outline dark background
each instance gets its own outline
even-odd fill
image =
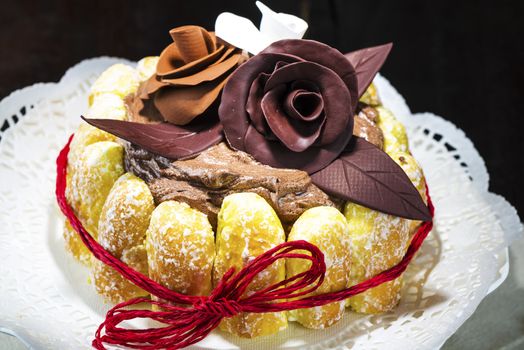
[[[524,1],[420,1],[379,1],[265,0],[266,4],[278,11],[296,14],[307,20],[310,26],[307,37],[328,43],[344,52],[391,41],[395,46],[382,72],[406,99],[413,112],[429,111],[446,118],[465,131],[485,160],[491,177],[490,190],[505,196],[524,217],[524,193],[522,189],[524,177],[524,137],[521,130],[524,108]],[[136,60],[144,56],[158,54],[170,41],[168,30],[178,25],[197,24],[213,30],[215,17],[222,11],[230,11],[249,18],[258,24],[260,16],[253,0],[205,1],[138,1],[110,0],[72,1],[61,0],[41,1],[0,1],[0,100],[14,90],[38,82],[57,81],[69,67],[86,58],[107,55]],[[457,348],[464,344],[456,335],[451,341]]]

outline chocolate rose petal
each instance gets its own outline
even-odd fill
[[[313,122],[303,122],[300,120],[294,119],[285,114],[281,107],[281,101],[286,93],[287,87],[283,84],[274,88],[265,94],[261,103],[261,108],[268,124],[274,134],[281,142],[285,144],[288,149],[295,152],[302,152],[313,144],[319,137],[325,118],[320,119]]]
[[[324,108],[324,105],[322,97],[319,93],[309,91],[302,89],[297,89],[288,94],[283,105],[285,111],[287,115],[295,119],[305,121],[313,121],[321,116]]]
[[[178,77],[188,75],[200,70],[215,61],[222,56],[226,49],[225,45],[217,45],[215,51],[212,51],[201,57],[192,61],[185,61],[184,58],[193,55],[182,51],[193,51],[198,50],[202,52],[207,51],[208,47],[205,40],[191,43],[182,43],[174,42],[164,49],[161,54],[157,66],[157,75],[163,77]],[[193,30],[200,31],[204,30],[203,28],[196,26],[190,26],[196,28]],[[216,38],[213,33],[209,33],[212,40],[216,42]]]
[[[250,142],[245,142],[245,152],[250,154],[256,159],[262,163],[277,168],[300,169],[310,174],[317,172],[331,163],[340,155],[340,149],[344,149],[351,137],[350,133],[342,133],[335,142],[322,148],[318,147],[311,147],[301,152],[292,152],[286,146],[279,142],[269,141],[255,129],[252,125],[248,125],[245,137]]]
[[[353,67],[346,57],[339,51],[325,44],[313,40],[295,39],[287,39],[274,42],[260,53],[284,53],[297,56],[307,61],[314,62],[333,70],[344,82],[351,95],[352,107],[351,111],[354,112],[358,99],[358,94],[356,73]]]
[[[252,123],[259,133],[267,136],[271,132],[268,126],[261,108],[260,107],[261,102],[264,95],[264,87],[270,75],[266,73],[260,73],[256,79],[251,84],[248,97],[245,108],[249,116]]]
[[[161,82],[157,76],[155,75],[154,75],[140,85],[137,92],[137,96],[138,96],[143,99],[148,99],[150,96],[152,94],[161,88],[165,86],[165,84]]]
[[[355,69],[358,82],[358,96],[360,97],[366,90],[384,63],[392,47],[392,42],[384,45],[368,48],[348,53],[344,55],[349,61]]]
[[[231,147],[238,150],[245,151],[246,149],[245,143],[246,137],[250,124],[250,119],[245,107],[250,91],[250,87],[252,83],[258,76],[262,72],[271,73],[276,62],[281,61],[290,62],[298,62],[297,58],[293,56],[284,54],[258,54],[237,68],[224,87],[221,102],[219,109],[219,116],[222,123],[224,125],[225,135]]]
[[[186,26],[178,27],[173,29],[169,32],[174,42],[177,46],[181,55],[181,56],[185,63],[193,62],[203,57],[216,50],[216,39],[210,35],[209,31],[197,26],[188,25]]]
[[[169,60],[176,63],[177,62],[180,64],[170,70],[160,73],[155,74],[162,80],[167,79],[174,79],[183,77],[191,75],[196,73],[204,69],[210,65],[215,63],[221,61],[230,56],[232,51],[228,51],[225,46],[220,46],[216,51],[212,53],[207,56],[196,61],[185,64],[181,63],[180,57],[175,54],[171,53],[166,53],[165,50],[161,53],[161,59],[165,56],[164,60]],[[160,64],[160,58],[159,61]]]
[[[208,121],[184,127],[177,126],[169,123],[147,124],[116,120],[106,119],[89,119],[82,117],[88,123],[98,128],[130,142],[158,155],[171,159],[182,159],[191,157],[220,142],[223,140],[222,126],[216,121]]]
[[[283,61],[280,61],[276,62],[276,63],[274,67],[273,72],[289,64],[288,62]],[[298,61],[304,61],[298,57],[297,56]]]
[[[143,98],[149,98],[148,97],[167,85],[176,86],[176,85],[183,86],[194,86],[204,82],[212,81],[229,72],[242,60],[242,56],[240,53],[236,53],[219,63],[214,63],[204,70],[198,71],[197,69],[196,73],[187,72],[185,68],[184,68],[183,72],[189,75],[178,78],[162,78],[155,74],[142,84],[143,87],[140,92],[140,97]]]
[[[326,120],[323,130],[318,140],[318,145],[324,145],[332,143],[340,134],[342,130],[352,130],[353,126],[352,100],[349,92],[341,78],[335,72],[330,69],[313,62],[298,62],[291,63],[275,71],[268,80],[265,86],[265,91],[271,90],[277,85],[290,83],[299,78],[312,81],[318,86],[319,91],[323,98],[324,108],[324,112]]]
[[[216,100],[226,82],[226,78],[218,80],[180,89],[176,87],[167,86],[157,92],[154,96],[154,105],[166,121],[179,125],[185,125],[192,121],[195,117],[205,112]]]
[[[313,92],[319,92],[319,90],[316,84],[311,81],[303,80],[296,80],[291,83],[291,90],[303,90]]]
[[[239,53],[233,55],[225,60],[217,64],[210,65],[207,69],[203,70],[191,75],[178,78],[169,79],[167,78],[162,78],[162,83],[167,83],[174,86],[180,85],[183,86],[194,86],[204,82],[212,81],[227,73],[234,67],[238,64],[241,58],[241,54]]]
[[[182,59],[175,44],[171,44],[161,53],[157,68],[157,74],[159,77],[176,78],[192,74],[201,70],[216,61],[221,57],[223,57],[226,49],[224,46],[220,46],[216,51],[211,53],[207,56],[203,57],[196,61],[185,64]],[[168,66],[167,64],[173,64]]]
[[[185,125],[189,123],[195,118],[207,112],[209,116],[217,111],[210,108],[218,105],[217,99],[228,77],[244,58],[240,49],[234,47],[215,36],[215,34],[197,26],[183,26],[169,31],[174,41],[161,54],[157,65],[155,74],[142,84],[135,96],[126,99],[128,110],[133,120],[147,122],[151,120],[163,120],[178,125]],[[207,120],[207,115],[201,117]]]
[[[131,94],[127,96],[124,100],[126,107],[128,111],[128,120],[134,122],[146,123],[157,122],[163,122],[164,120],[163,116],[158,111],[154,104],[154,100],[147,95],[146,93],[144,98],[140,93],[141,88],[145,85],[140,85],[136,95]]]

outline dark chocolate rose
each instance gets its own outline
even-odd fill
[[[230,77],[224,88],[219,109],[219,115],[228,142],[234,148],[248,153],[262,163],[275,167],[294,168],[313,173],[325,167],[338,157],[350,140],[353,128],[353,116],[358,100],[358,90],[355,70],[347,58],[337,50],[319,42],[308,40],[282,40],[274,43],[239,67]]]
[[[225,42],[203,28],[191,25],[175,28],[170,31],[173,42],[161,53],[155,74],[140,86],[138,94],[128,102],[134,120],[140,120],[140,116],[149,119],[163,120],[178,125],[185,125],[191,122],[194,118],[203,114],[214,105],[227,79],[243,58],[241,50]],[[216,115],[216,103],[215,110],[212,114]]]

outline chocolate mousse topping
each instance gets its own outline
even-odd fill
[[[291,224],[307,209],[318,206],[338,206],[339,202],[332,199],[312,183],[310,178],[306,172],[292,169],[277,169],[259,163],[246,153],[232,150],[225,143],[221,143],[206,150],[193,159],[176,161],[170,161],[166,158],[157,156],[127,142],[125,162],[127,171],[132,172],[147,182],[157,204],[167,200],[174,200],[184,202],[207,215],[211,224],[216,227],[217,215],[224,197],[230,194],[240,192],[254,192],[265,198],[270,203],[285,226]]]
[[[312,207],[325,205],[340,207],[344,201],[329,196],[312,183],[307,173],[300,170],[274,168],[260,163],[247,153],[233,150],[225,143],[221,143],[204,151],[194,158],[186,160],[173,161],[167,158],[157,155],[131,143],[126,142],[125,160],[126,170],[132,172],[147,182],[157,204],[167,200],[175,200],[184,202],[207,215],[212,225],[216,227],[217,215],[224,197],[235,192],[254,192],[260,195],[270,203],[285,226],[290,225],[306,210]],[[364,105],[359,105],[359,109],[354,118],[354,135],[361,137],[381,148],[383,147],[383,135],[381,130],[376,124],[378,113],[374,108]],[[136,122],[155,123],[151,120],[141,119]]]

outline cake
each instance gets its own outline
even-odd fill
[[[257,256],[285,241],[305,240],[317,246],[324,254],[327,269],[324,281],[314,294],[339,291],[369,278],[397,264],[405,254],[411,238],[421,222],[430,218],[425,205],[426,189],[423,171],[411,154],[405,128],[380,101],[380,95],[372,81],[391,49],[389,44],[357,51],[345,55],[323,43],[302,39],[273,40],[256,55],[199,26],[182,26],[169,31],[173,42],[157,57],[145,57],[135,66],[116,64],[104,71],[92,86],[84,119],[74,136],[68,157],[66,199],[89,233],[111,254],[133,268],[172,290],[189,295],[208,295],[231,266],[240,269]],[[243,337],[270,335],[286,328],[292,320],[308,328],[321,329],[330,326],[342,318],[347,309],[360,313],[382,313],[392,310],[400,301],[402,281],[400,277],[348,299],[313,308],[263,314],[245,313],[224,319],[219,326],[222,330]],[[64,226],[66,249],[91,270],[94,289],[112,304],[149,294],[91,255],[66,219]],[[248,294],[307,270],[307,262],[297,259],[276,262],[258,275],[244,293]]]

